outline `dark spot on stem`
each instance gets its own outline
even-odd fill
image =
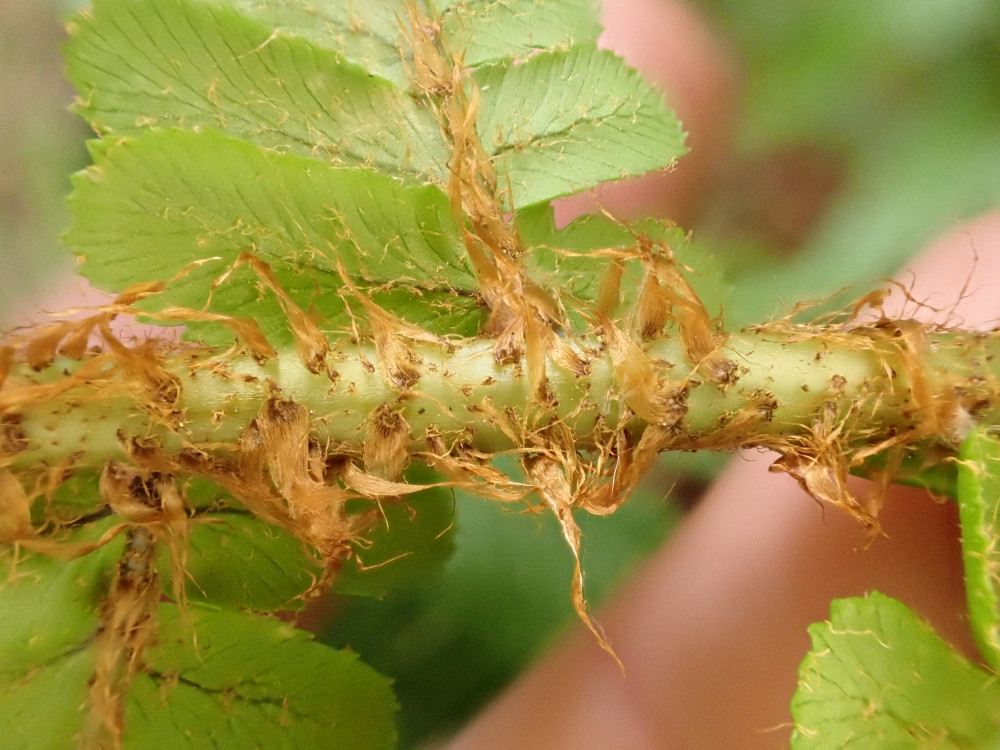
[[[22,417],[18,414],[5,414],[0,420],[0,454],[8,455],[20,452],[28,447],[28,441],[22,430],[21,425]]]

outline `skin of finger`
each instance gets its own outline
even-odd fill
[[[884,307],[886,314],[901,317],[931,318],[951,327],[976,328],[993,328],[1000,319],[1000,307],[995,298],[997,281],[1000,277],[1000,252],[996,247],[1000,232],[1000,211],[993,211],[957,225],[930,245],[899,272],[896,277],[902,289],[896,287]]]
[[[73,273],[69,269],[57,267],[39,297],[32,305],[11,311],[0,321],[0,332],[9,333],[41,327],[52,322],[88,318],[114,302],[115,295],[95,288],[84,278]],[[137,341],[155,338],[162,340],[179,340],[182,329],[179,325],[168,328],[139,322],[134,314],[117,314],[110,323],[110,328],[119,339],[125,341]],[[100,346],[100,339],[95,332],[89,345]]]
[[[886,535],[870,541],[856,522],[832,508],[822,508],[787,477],[768,473],[769,456],[750,454],[736,459],[669,543],[652,558],[600,618],[625,668],[625,674],[585,635],[579,632],[555,649],[453,742],[455,750],[597,748],[786,748],[791,726],[788,705],[796,684],[797,666],[809,648],[807,625],[827,618],[830,600],[877,590],[900,599],[928,620],[944,638],[974,658],[975,651],[966,625],[957,515],[954,503],[937,501],[917,489],[892,487],[880,519]],[[910,287],[910,300],[899,297],[897,312],[913,311],[913,298],[934,302],[943,313],[971,328],[1000,318],[1000,300],[987,293],[990,280],[1000,277],[1000,212],[963,224],[932,245],[900,278]],[[854,490],[863,493],[864,483],[857,479]]]

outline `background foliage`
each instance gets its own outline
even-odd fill
[[[995,167],[1000,156],[1000,55],[994,42],[1000,29],[1000,15],[987,0],[846,3],[824,0],[804,6],[791,0],[701,0],[700,4],[732,41],[744,78],[734,157],[695,229],[696,244],[730,266],[739,293],[726,305],[729,318],[743,323],[772,315],[798,299],[824,296],[846,284],[887,275],[913,250],[956,221],[1000,202],[1000,184]],[[547,517],[518,516],[471,497],[454,498],[455,551],[437,575],[379,601],[337,597],[325,638],[333,645],[354,647],[375,669],[396,677],[404,747],[454,725],[494,692],[574,618],[566,587],[572,564],[554,522]],[[66,221],[61,199],[68,190],[67,173],[85,164],[83,123],[62,111],[71,94],[60,78],[58,3],[38,0],[32,3],[0,3],[0,158],[0,308],[12,309],[53,270],[57,234]],[[636,560],[659,541],[678,515],[677,506],[663,502],[686,466],[671,458],[633,502],[611,518],[583,519],[590,600],[598,603]]]

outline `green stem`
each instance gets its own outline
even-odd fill
[[[16,364],[0,392],[0,462],[17,470],[62,466],[99,467],[111,459],[125,459],[139,444],[172,454],[191,448],[207,451],[234,444],[268,399],[276,397],[304,405],[311,416],[311,434],[331,452],[362,455],[370,418],[385,407],[406,420],[410,452],[425,450],[427,432],[462,440],[479,451],[531,449],[533,431],[560,421],[569,427],[578,449],[607,443],[609,434],[625,431],[633,445],[646,423],[637,417],[650,395],[632,388],[627,374],[637,363],[616,362],[598,339],[575,346],[589,365],[589,374],[575,374],[550,361],[546,364],[550,397],[542,403],[533,398],[523,365],[495,363],[490,339],[475,339],[450,346],[414,345],[420,377],[407,391],[389,384],[373,346],[342,346],[327,358],[329,372],[311,373],[292,352],[284,352],[262,364],[242,355],[221,360],[201,350],[171,354],[158,364],[178,385],[164,402],[107,354],[107,364],[83,378],[81,362],[57,361],[38,372]],[[780,449],[814,439],[835,439],[843,449],[894,441],[900,444],[956,443],[973,422],[1000,422],[998,337],[991,334],[923,331],[907,322],[845,331],[756,331],[729,336],[724,352],[738,366],[732,382],[716,383],[685,362],[680,343],[672,337],[651,342],[644,348],[659,380],[652,397],[672,405],[676,419],[660,426],[659,450],[725,449],[761,445]],[[79,378],[59,393],[59,381]]]

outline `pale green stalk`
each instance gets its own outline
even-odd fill
[[[88,382],[21,408],[8,408],[5,415],[4,463],[18,469],[65,464],[96,467],[113,458],[125,458],[130,441],[137,438],[172,454],[193,445],[205,449],[235,443],[268,397],[278,397],[303,404],[310,412],[313,436],[336,452],[361,452],[368,418],[383,404],[399,414],[410,428],[410,451],[426,450],[426,432],[465,436],[476,449],[492,452],[528,447],[523,435],[560,420],[570,427],[578,448],[592,447],[610,429],[622,428],[634,443],[644,422],[632,414],[643,410],[623,388],[622,370],[596,340],[576,347],[589,363],[589,375],[576,375],[549,360],[546,374],[553,399],[544,407],[533,400],[523,366],[495,364],[490,340],[476,339],[450,346],[415,345],[421,378],[404,392],[388,384],[373,346],[343,346],[328,357],[330,372],[311,373],[289,350],[260,365],[248,356],[228,357],[222,365],[203,352],[177,353],[166,358],[162,366],[176,378],[180,392],[169,413],[149,407],[141,390],[125,385],[123,373],[112,367],[101,381]],[[710,381],[685,362],[679,342],[669,337],[652,342],[645,349],[659,371],[661,393],[673,392],[681,418],[665,426],[667,449],[729,449],[754,445],[777,446],[816,434],[821,422],[848,430],[837,439],[843,447],[878,443],[905,434],[913,437],[902,442],[939,442],[953,446],[974,421],[1000,422],[996,352],[1000,344],[994,335],[953,332],[929,332],[918,353],[906,337],[888,337],[882,329],[862,329],[849,333],[757,332],[730,336],[724,354],[738,365],[736,381],[725,385]],[[40,373],[16,367],[0,394],[10,399],[25,382],[51,382],[79,367],[79,362],[57,361]]]

